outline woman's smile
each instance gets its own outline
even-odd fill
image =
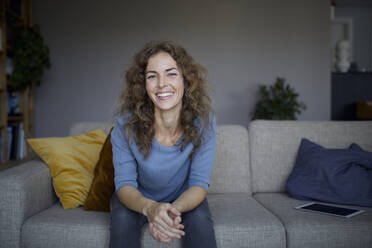
[[[156,95],[160,101],[165,101],[170,99],[174,94],[174,92],[170,91],[164,91],[166,92],[162,92],[156,93]]]

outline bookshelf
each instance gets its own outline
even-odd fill
[[[7,86],[7,67],[9,67],[9,63],[10,58],[8,52],[14,42],[15,31],[21,26],[32,26],[32,0],[0,0],[0,25],[1,29],[0,34],[1,35],[0,42],[0,167],[11,164],[17,164],[30,159],[33,155],[30,147],[28,147],[25,141],[28,138],[34,137],[33,116],[33,97],[32,90],[30,87],[22,93],[16,92],[9,93]],[[18,106],[17,113],[9,113],[9,101],[14,98]]]

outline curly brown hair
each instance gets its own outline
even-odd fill
[[[128,117],[124,129],[128,140],[133,137],[141,153],[142,153],[146,159],[151,151],[152,143],[155,133],[154,122],[155,124],[154,109],[154,105],[147,93],[146,88],[145,70],[150,57],[161,52],[166,52],[175,60],[182,73],[185,88],[182,100],[182,109],[180,115],[180,125],[183,131],[183,135],[181,141],[181,152],[190,141],[193,145],[193,149],[190,155],[190,159],[195,151],[200,147],[203,137],[202,133],[210,128],[210,114],[213,113],[210,102],[210,98],[207,93],[209,86],[206,80],[206,70],[189,55],[184,48],[174,42],[166,41],[155,42],[153,41],[146,44],[134,57],[134,62],[126,72],[125,77],[125,88],[118,100],[118,107],[115,115],[120,115]]]

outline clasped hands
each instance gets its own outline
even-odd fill
[[[152,236],[157,240],[161,242],[170,242],[172,238],[181,238],[185,233],[183,230],[184,226],[181,223],[182,219],[181,214],[176,208],[176,207],[169,203],[164,203],[154,202],[148,209],[147,213],[147,217],[149,224],[149,231]]]

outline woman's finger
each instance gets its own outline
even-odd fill
[[[183,229],[183,225],[181,223],[182,219],[181,216],[178,216],[174,218],[174,226],[179,229],[181,229],[179,228]]]
[[[157,217],[155,222],[159,224],[165,229],[170,232],[174,233],[178,235],[182,235],[183,231],[178,229],[179,228],[174,227],[174,223],[172,219],[169,217],[167,213],[164,213],[163,215],[159,215],[162,217],[158,218]],[[165,218],[160,218],[163,217],[164,217],[164,214],[166,215]]]
[[[180,216],[181,214],[176,208],[172,206],[169,211],[174,215],[176,216]]]
[[[157,229],[154,224],[150,223],[149,226],[149,230],[151,235],[157,240],[161,242],[168,242],[172,239],[170,237],[164,234]]]
[[[158,226],[154,225],[153,228],[157,236],[159,241],[163,242],[167,242],[171,241],[171,237],[170,237],[161,231],[161,230]]]
[[[151,222],[149,225],[149,232],[150,234],[155,240],[160,241],[160,238],[156,230],[155,229],[153,224]]]
[[[160,216],[165,223],[170,227],[174,226],[173,225],[173,220],[169,214],[168,213],[169,210],[165,210],[167,211],[162,211],[160,214]]]
[[[154,214],[149,218],[149,222],[151,222],[157,226],[155,227],[159,227],[162,233],[172,238],[180,238],[184,233],[181,229],[174,226],[174,222],[170,215],[167,213],[171,213],[170,209],[174,208],[171,204],[167,203],[161,203],[156,206],[156,207],[153,212]]]
[[[173,224],[173,220],[168,213],[172,208],[174,208],[171,204],[167,203],[159,203],[155,205],[155,206],[148,217],[149,222],[158,222],[158,219],[161,218],[168,226],[172,226]]]
[[[170,237],[175,238],[181,238],[182,232],[184,231],[175,228],[171,228],[168,226],[163,222],[161,223],[154,223],[156,228],[164,234],[165,234]]]

